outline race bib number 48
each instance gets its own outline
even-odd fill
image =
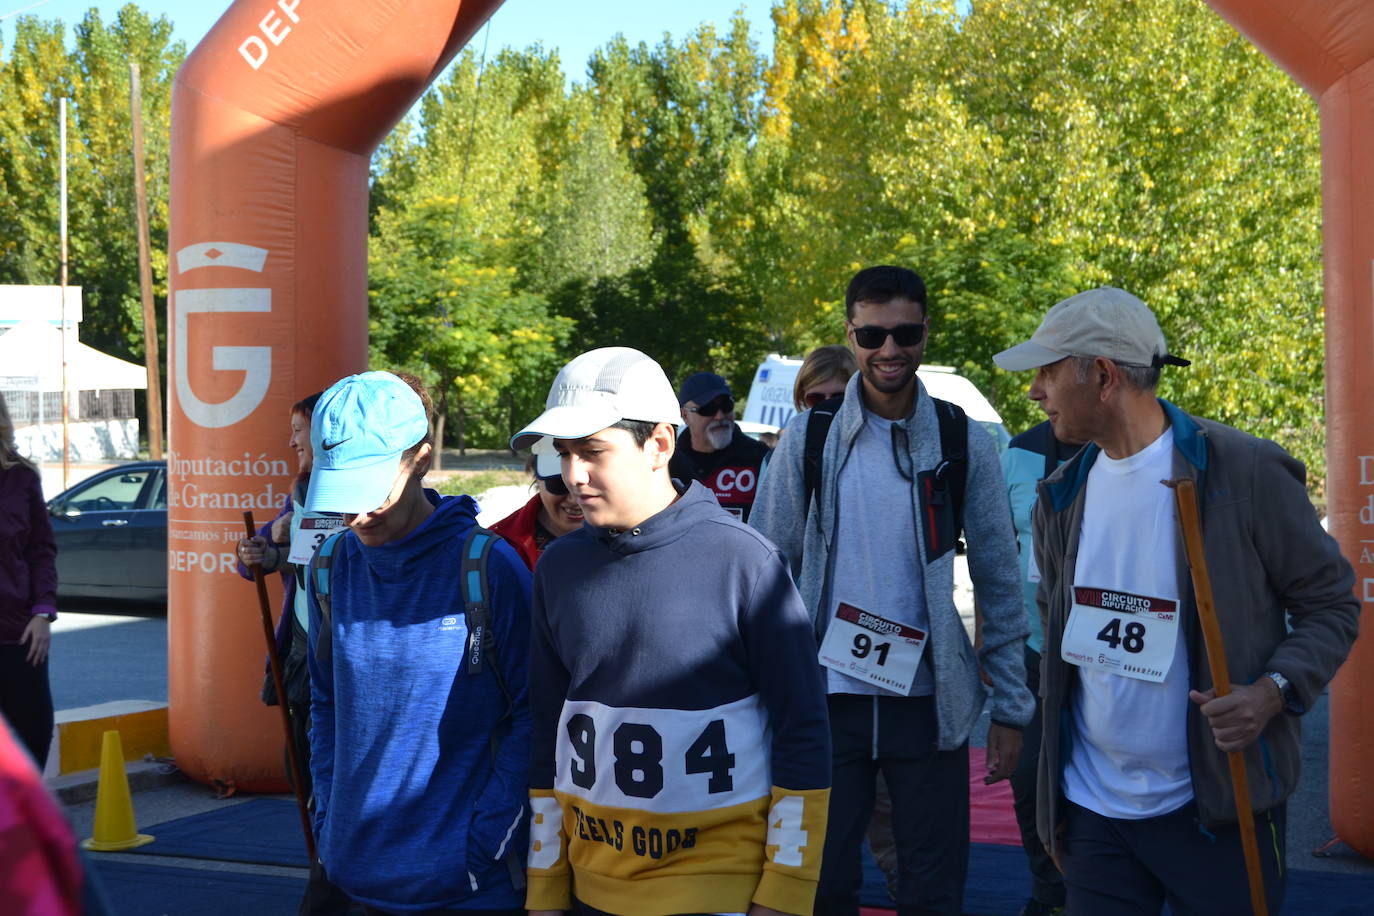
[[[846,675],[903,695],[908,694],[913,683],[926,642],[927,634],[923,631],[882,617],[841,602],[829,623],[818,654],[820,664]]]
[[[1164,680],[1172,663],[1179,630],[1178,599],[1145,596],[1099,588],[1074,586],[1074,601],[1061,645],[1061,657],[1072,664],[1113,674],[1158,683]]]

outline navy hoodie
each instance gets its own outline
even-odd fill
[[[448,908],[493,909],[520,906],[506,858],[525,854],[525,791],[529,750],[529,715],[526,690],[531,573],[506,541],[494,543],[487,562],[497,662],[515,704],[510,720],[500,723],[506,704],[488,664],[477,676],[464,671],[467,632],[460,578],[462,543],[476,521],[476,504],[468,496],[443,498],[425,491],[436,510],[407,538],[377,547],[364,547],[351,531],[341,535],[330,574],[332,662],[321,666],[314,649],[323,621],[313,582],[309,591],[312,699],[312,770],[316,799],[315,825],[320,858],[331,879],[358,901],[390,911]],[[492,733],[500,739],[493,758]]]
[[[764,537],[734,519],[700,483],[692,483],[676,502],[633,529],[617,533],[588,525],[551,543],[536,568],[530,692],[533,718],[528,909],[567,909],[573,884],[580,900],[599,910],[640,915],[747,911],[752,901],[790,913],[810,913],[824,841],[830,778],[829,729],[811,624],[779,552]]]

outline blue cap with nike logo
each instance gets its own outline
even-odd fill
[[[423,440],[430,430],[422,400],[406,382],[389,372],[371,371],[344,378],[329,388],[315,405],[311,421],[311,442],[314,454],[313,468],[306,501],[306,510],[359,514],[377,510],[389,497],[398,475],[403,453]]]

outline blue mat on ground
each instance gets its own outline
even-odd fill
[[[1017,916],[1030,893],[1030,880],[1025,857],[1020,847],[974,844],[971,848],[968,878],[965,891],[964,912],[970,916]],[[1370,901],[1374,899],[1374,875],[1325,872],[1291,869],[1282,913],[1294,916],[1365,916],[1372,911]],[[887,894],[885,881],[879,868],[865,848],[861,904],[866,907],[891,909],[894,905]]]
[[[131,851],[137,853],[272,865],[309,867],[297,805],[292,798],[255,798],[244,802],[147,827],[143,830],[155,837],[155,842]]]
[[[103,891],[105,899],[119,916],[242,916],[245,912],[261,916],[295,916],[305,887],[304,879],[165,866],[149,863],[114,862],[100,859],[97,854],[89,857],[88,863]]]
[[[290,798],[257,798],[238,804],[144,828],[156,837],[155,842],[130,852],[260,864],[308,867],[296,804]],[[1023,851],[1017,846],[972,844],[964,912],[984,916],[1016,916],[1029,894],[1029,877]],[[1369,912],[1369,901],[1374,898],[1374,875],[1291,870],[1283,913],[1307,916],[1358,916]],[[892,908],[880,870],[865,849],[861,902],[865,907]],[[270,879],[287,882],[298,896],[301,883],[287,879]],[[218,874],[192,871],[196,875]]]

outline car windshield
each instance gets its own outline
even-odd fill
[[[143,468],[112,473],[93,481],[88,485],[72,492],[63,502],[61,508],[65,511],[76,510],[82,512],[132,510],[140,507],[139,498],[149,478],[153,473],[153,469]]]

